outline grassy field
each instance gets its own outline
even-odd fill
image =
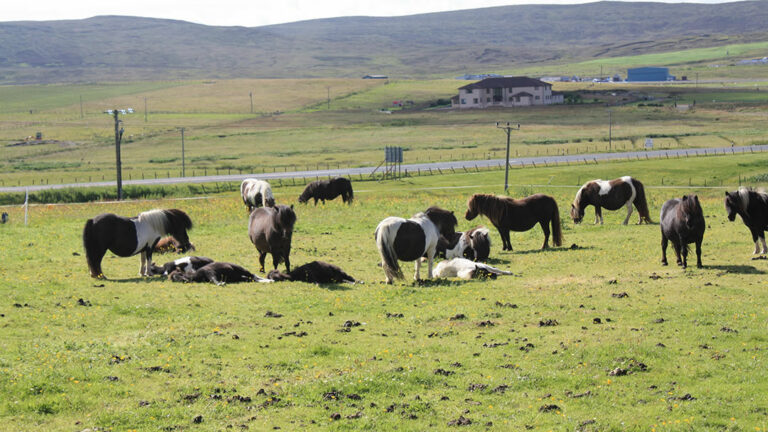
[[[656,136],[655,147],[706,147],[765,143],[767,94],[757,81],[732,83],[724,87],[681,85],[555,84],[555,90],[578,93],[583,104],[521,109],[457,111],[432,107],[438,100],[450,98],[465,81],[451,80],[416,81],[340,80],[233,80],[227,81],[128,84],[120,86],[48,86],[0,87],[0,92],[17,101],[12,111],[0,113],[0,140],[6,144],[0,157],[0,185],[12,186],[45,183],[65,183],[114,179],[114,142],[112,118],[102,113],[104,109],[132,105],[138,112],[122,117],[125,134],[122,148],[123,176],[127,179],[179,176],[181,170],[180,127],[184,127],[187,173],[193,175],[227,172],[253,173],[326,167],[378,165],[384,145],[404,146],[406,163],[502,157],[505,137],[494,127],[496,121],[520,122],[521,129],[512,135],[512,153],[517,156],[608,151],[608,109],[612,118],[612,150],[640,149],[646,136]],[[37,145],[15,145],[38,132],[51,141]],[[696,104],[692,110],[678,110],[673,106],[676,99],[681,104]],[[83,114],[80,118],[79,94],[85,94]],[[393,106],[393,101],[413,101],[403,108]],[[254,111],[251,115],[249,93],[253,93]],[[31,113],[18,100],[28,100]],[[145,122],[144,97],[149,108]],[[330,92],[330,110],[326,102]]]
[[[764,174],[768,156],[753,155],[512,170],[512,196],[541,192],[556,196],[564,226],[565,247],[540,252],[541,229],[512,234],[515,251],[502,253],[494,231],[490,264],[516,273],[496,280],[464,282],[451,280],[385,285],[371,233],[378,222],[388,215],[408,216],[433,204],[456,211],[462,230],[488,221],[463,221],[466,198],[476,192],[500,193],[503,175],[500,171],[411,178],[396,182],[356,182],[356,202],[350,207],[334,201],[324,206],[298,206],[292,257],[295,266],[317,258],[337,264],[365,284],[317,286],[299,283],[226,285],[186,285],[136,277],[139,258],[104,258],[105,282],[88,278],[80,237],[84,220],[104,211],[132,215],[152,207],[179,207],[189,212],[197,226],[190,233],[200,255],[255,268],[257,255],[247,238],[245,210],[235,192],[194,200],[32,206],[27,228],[19,207],[6,207],[12,222],[1,227],[9,247],[0,249],[3,304],[0,309],[0,430],[182,430],[265,429],[402,430],[451,429],[449,422],[470,419],[468,430],[709,430],[754,431],[768,428],[768,407],[761,392],[768,384],[765,352],[768,348],[765,277],[768,261],[750,261],[753,244],[744,225],[726,221],[720,188],[686,188],[688,178],[706,173],[735,188],[740,177]],[[605,212],[605,226],[572,225],[566,214],[578,183],[595,177],[610,178],[631,173],[645,182],[654,221],[664,200],[688,193],[699,193],[707,220],[702,270],[660,266],[659,226],[620,225],[624,212]],[[295,203],[299,187],[275,188],[278,203]],[[609,375],[616,367],[630,371],[625,377]],[[413,266],[403,262],[406,275]]]

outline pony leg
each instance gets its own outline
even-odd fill
[[[702,268],[703,266],[701,260],[701,248],[702,240],[704,239],[698,239],[695,244],[697,257],[697,268]]]
[[[603,225],[603,219],[602,214],[601,207],[596,205],[595,208],[595,224],[598,224],[598,220],[599,220],[599,224]]]
[[[511,251],[513,250],[511,244],[509,231],[508,229],[504,229],[500,231],[502,239],[503,245],[503,250],[507,250]]]
[[[664,266],[668,265],[667,257],[666,253],[668,244],[668,240],[666,236],[662,233],[661,247],[662,249],[662,258],[661,262]]]
[[[287,253],[284,257],[285,264],[287,273],[290,273],[290,261],[289,256]],[[274,267],[277,269],[277,266]]]
[[[266,252],[261,252],[260,250],[259,255],[259,259],[260,269],[259,271],[263,273],[265,270],[264,268],[265,264]]]
[[[626,206],[627,208],[627,215],[623,223],[623,225],[627,225],[633,210],[632,203],[633,202],[627,202]]]
[[[88,261],[90,273],[92,278],[101,279],[106,279],[102,271],[101,264],[103,257],[106,253],[106,249],[99,249],[95,251],[91,251],[91,253],[86,252],[87,255],[92,255],[88,257]]]
[[[432,279],[433,277],[433,267],[434,257],[436,253],[436,248],[432,248],[427,251],[428,261],[428,279]]]
[[[420,281],[420,268],[421,260],[417,259],[415,262],[415,269],[414,280],[418,281],[419,279]]]
[[[147,263],[146,251],[142,251],[140,255],[141,261],[139,276],[145,276],[146,273]]]
[[[762,244],[762,254],[764,254],[768,253],[768,248],[766,245],[766,241],[763,233],[760,237],[760,240]]]
[[[677,265],[682,266],[685,268],[683,260],[681,256],[681,249],[684,249],[684,246],[681,245],[674,241],[672,241],[673,247],[674,250],[677,258]]]
[[[545,237],[542,249],[543,250],[548,248],[548,242],[550,234],[549,223],[549,221],[544,222],[543,220],[541,223],[540,221],[540,226],[541,226]]]

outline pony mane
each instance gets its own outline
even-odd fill
[[[512,198],[495,196],[490,194],[475,194],[468,200],[468,206],[473,212],[483,214],[494,222],[502,219],[506,213],[508,208],[514,200]]]
[[[297,218],[295,213],[292,208],[286,205],[278,205],[274,207],[276,211],[275,217],[278,222],[286,228],[290,228],[292,230]]]
[[[458,225],[458,221],[453,212],[440,208],[436,206],[431,206],[422,214],[431,219],[434,217],[437,220],[449,224],[454,228]]]
[[[681,200],[678,209],[678,211],[688,214],[694,215],[695,214],[700,214],[702,211],[698,199],[696,195],[686,195],[687,199]]]
[[[739,202],[740,208],[742,212],[746,213],[747,209],[749,205],[749,197],[751,189],[740,185],[737,192],[739,197]]]
[[[582,195],[584,188],[591,182],[587,182],[581,186],[577,192],[573,202],[573,206],[577,208],[579,207]]]
[[[159,209],[154,209],[147,211],[143,212],[138,215],[138,221],[149,225],[157,232],[163,234],[167,234],[170,230],[167,229],[169,223],[168,218],[166,215],[165,210]]]

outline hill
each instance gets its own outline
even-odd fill
[[[685,4],[602,2],[578,5],[531,5],[498,7],[387,18],[351,17],[316,20],[252,28],[207,26],[180,21],[135,17],[103,16],[82,20],[0,23],[0,83],[77,82],[99,80],[185,79],[189,78],[352,77],[368,73],[383,73],[402,77],[445,76],[467,72],[482,72],[545,64],[558,63],[768,40],[768,10],[762,0],[717,4]]]

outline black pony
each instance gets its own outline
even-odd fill
[[[157,266],[155,265],[151,266],[151,273],[154,275],[162,275],[166,276],[177,270],[186,273],[195,271],[206,265],[214,262],[214,260],[206,257],[194,256],[189,256],[181,258],[166,263],[161,266]]]
[[[672,243],[677,259],[677,264],[687,268],[687,257],[690,243],[695,243],[697,258],[697,267],[702,268],[701,255],[701,247],[706,226],[701,206],[696,195],[687,195],[679,199],[673,199],[666,201],[662,207],[660,215],[660,222],[662,237],[661,243],[662,251],[662,264],[667,265],[666,251],[668,242]]]
[[[262,278],[253,274],[244,268],[235,264],[223,262],[212,262],[196,270],[189,272],[184,272],[180,270],[175,270],[168,275],[169,280],[176,282],[210,282],[218,285],[222,285],[226,283],[250,282],[254,281],[261,282],[272,282],[271,280]]]
[[[108,249],[120,257],[128,257],[141,253],[141,261],[140,276],[151,276],[153,249],[162,236],[171,235],[179,242],[181,251],[188,251],[191,247],[187,232],[192,226],[192,221],[186,213],[177,209],[162,210],[158,209],[141,213],[136,217],[128,218],[109,213],[101,214],[87,221],[83,231],[83,241],[91,277],[96,278],[104,278],[101,266],[103,257]]]
[[[252,242],[259,252],[260,272],[264,272],[264,263],[267,252],[272,255],[275,270],[280,262],[285,262],[286,270],[290,272],[290,253],[293,228],[296,221],[296,215],[292,206],[277,205],[273,207],[257,208],[251,213],[249,223],[249,236]]]
[[[354,197],[351,182],[348,178],[338,177],[330,180],[320,180],[314,181],[308,184],[297,200],[301,203],[307,203],[310,199],[314,199],[315,206],[319,199],[324,204],[326,200],[332,200],[341,195],[344,203],[351,203]]]
[[[765,238],[765,230],[768,229],[768,194],[755,191],[742,187],[735,191],[730,193],[725,191],[725,205],[728,215],[729,221],[734,221],[737,214],[741,217],[743,222],[750,230],[755,245],[754,254],[760,253],[759,242],[762,242],[762,254],[768,253]]]
[[[314,261],[295,268],[287,273],[282,273],[275,269],[269,272],[267,278],[276,281],[299,281],[322,284],[327,283],[354,283],[355,279],[337,266],[321,261]]]

